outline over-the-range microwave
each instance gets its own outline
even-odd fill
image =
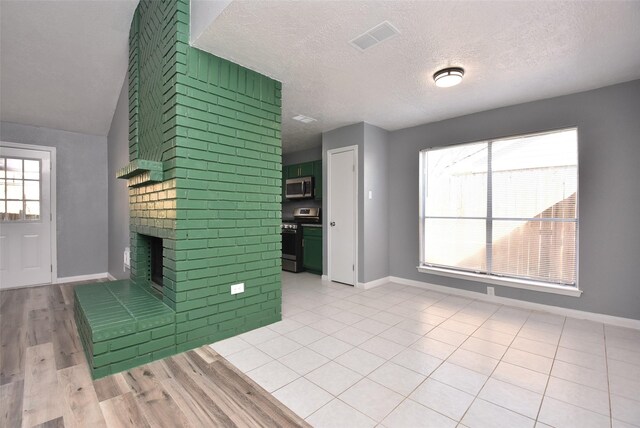
[[[286,185],[285,198],[290,199],[314,198],[314,178],[310,176],[304,177],[289,179],[286,180]]]

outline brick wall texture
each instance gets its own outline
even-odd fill
[[[163,162],[164,181],[130,188],[131,278],[136,284],[150,288],[149,247],[145,236],[163,237],[163,303],[176,312],[173,340],[163,336],[164,349],[153,349],[156,355],[167,356],[281,320],[281,137],[281,84],[274,80],[189,46],[189,0],[141,0],[131,26],[129,72],[130,160],[143,159]],[[154,358],[152,353],[142,355],[139,351],[129,359],[138,365]],[[245,293],[231,296],[230,285],[244,281]],[[136,349],[146,349],[144,344],[135,342]],[[127,368],[120,361],[117,369]]]

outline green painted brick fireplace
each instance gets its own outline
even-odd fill
[[[129,45],[129,134],[130,162],[119,171],[118,176],[128,180],[130,205],[131,279],[103,284],[94,284],[76,287],[76,318],[80,334],[94,377],[101,377],[281,320],[281,243],[280,239],[281,207],[281,84],[263,75],[189,46],[189,0],[141,0],[131,26]],[[159,292],[151,286],[151,238],[162,238],[162,288]],[[230,285],[241,282],[245,284],[245,293],[230,295]]]

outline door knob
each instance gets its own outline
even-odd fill
[[[330,226],[333,226],[331,227],[335,226],[335,222],[330,222]]]

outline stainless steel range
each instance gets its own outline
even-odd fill
[[[302,269],[302,230],[296,223],[288,222],[283,222],[281,231],[282,235],[282,269],[286,271],[295,272],[300,272]]]
[[[320,224],[320,208],[298,208],[294,210],[294,221],[283,221],[281,228],[282,240],[282,269],[286,271],[295,272],[299,272],[303,270],[303,260],[302,229],[301,224],[307,223]]]

